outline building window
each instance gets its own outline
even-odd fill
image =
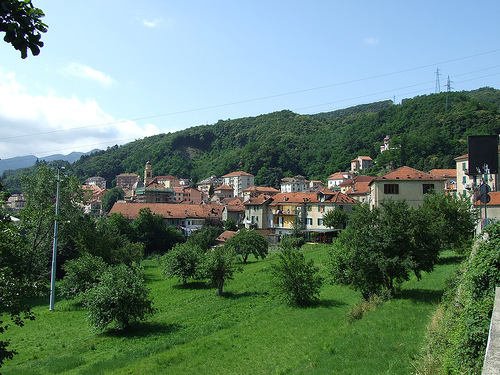
[[[307,218],[307,225],[312,225],[312,218]]]
[[[384,184],[384,194],[399,194],[399,185],[397,184]]]
[[[433,191],[434,191],[434,184],[424,184],[422,185],[423,187],[423,194],[427,194]]]
[[[318,212],[324,212],[325,210],[325,205],[318,205]]]
[[[323,219],[322,218],[318,218],[318,226],[322,226],[323,224]]]
[[[464,185],[467,181],[467,176],[463,176],[462,181],[462,182]]]
[[[467,162],[463,162],[462,165],[462,170],[465,171],[467,170],[466,163]]]

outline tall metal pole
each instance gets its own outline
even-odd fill
[[[57,181],[55,209],[54,232],[53,243],[52,265],[51,276],[50,299],[49,310],[54,311],[55,288],[56,274],[56,269],[57,247],[58,223],[59,209],[59,197],[60,175],[60,167],[58,167],[57,177]]]

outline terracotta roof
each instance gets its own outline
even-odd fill
[[[227,240],[237,234],[237,232],[233,231],[224,231],[217,239],[216,237],[216,241],[222,242],[226,242]]]
[[[120,213],[129,218],[130,219],[136,219],[139,215],[139,209],[149,207],[154,214],[159,214],[168,219],[202,218],[211,217],[215,217],[222,218],[222,214],[223,206],[187,204],[151,203],[126,203],[116,202],[110,211],[110,214],[115,213]]]
[[[455,169],[431,169],[433,170],[429,171],[429,174],[434,175],[439,177],[448,178],[456,178],[457,176],[457,170]]]
[[[359,156],[358,158],[362,160],[370,160],[371,162],[372,158],[368,156]]]
[[[348,195],[365,195],[369,193],[370,191],[370,182],[358,182],[348,189],[345,194]]]
[[[375,181],[384,180],[408,180],[406,181],[415,180],[429,180],[444,181],[444,178],[439,177],[423,172],[407,166],[404,166],[399,168],[392,172],[390,172],[382,176],[375,178],[371,183]]]
[[[271,198],[271,196],[263,194],[256,197],[253,197],[244,202],[244,205],[260,205],[264,203]]]
[[[253,186],[243,190],[243,192],[250,192],[269,193],[279,193],[280,191],[274,188],[270,187],[263,187],[257,186]]]
[[[270,205],[285,204],[291,203],[291,204],[314,203],[321,203],[317,196],[322,194],[328,197],[325,201],[325,203],[347,203],[358,204],[359,202],[348,196],[339,192],[335,192],[328,189],[323,189],[319,192],[307,193],[300,192],[296,193],[281,193],[276,195],[272,197],[273,201]]]
[[[355,177],[344,182],[339,185],[342,186],[346,186],[354,184],[363,183],[367,182],[368,183],[372,181],[377,177],[373,176],[371,176],[359,175]]]
[[[222,185],[218,187],[215,190],[215,191],[220,190],[232,190],[230,191],[235,190],[230,186],[226,185]]]
[[[140,176],[134,173],[122,173],[124,174],[120,174],[115,177],[138,177]]]
[[[255,177],[251,174],[243,171],[236,171],[238,172],[233,172],[225,175],[221,177],[225,177],[242,176],[248,176]]]
[[[347,175],[347,173],[339,172],[333,174],[328,177],[328,180],[339,179],[346,179],[345,175]]]

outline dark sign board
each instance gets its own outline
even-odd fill
[[[488,173],[491,174],[498,174],[498,135],[479,135],[477,136],[468,136],[468,175],[480,175]]]

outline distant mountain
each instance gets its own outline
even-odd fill
[[[101,150],[95,149],[91,151],[86,153],[77,152],[73,152],[67,155],[59,154],[50,155],[45,157],[40,158],[34,155],[30,155],[11,158],[5,159],[0,160],[0,174],[7,170],[13,170],[21,168],[31,167],[35,164],[37,160],[40,161],[44,160],[48,162],[58,160],[63,160],[72,163],[80,159],[81,156],[88,155]]]

